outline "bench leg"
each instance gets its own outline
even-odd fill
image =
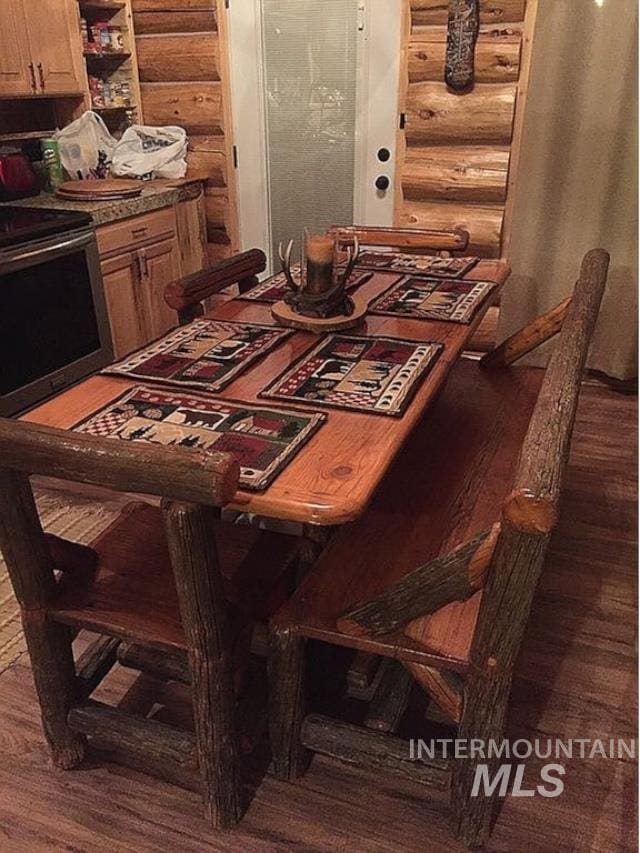
[[[269,728],[273,761],[273,771],[275,776],[281,779],[288,780],[298,777],[303,773],[306,764],[307,752],[301,744],[300,733],[305,711],[304,679],[305,673],[305,656],[306,642],[304,638],[290,631],[282,631],[272,630],[270,636],[268,666],[269,678]]]
[[[496,785],[491,794],[485,793],[481,779],[476,779],[479,764],[487,765],[489,777],[492,782],[500,768],[498,759],[478,759],[456,759],[453,764],[451,799],[454,833],[470,848],[482,848],[488,843],[499,802],[500,783]],[[458,737],[469,742],[478,738],[486,747],[492,740],[499,743],[504,736],[511,679],[506,672],[496,678],[484,677],[477,672],[466,685]],[[474,787],[479,785],[478,790],[474,791]]]
[[[23,615],[23,628],[30,657],[33,676],[40,705],[44,733],[55,765],[63,769],[71,769],[79,765],[84,758],[85,742],[83,736],[73,731],[67,723],[67,716],[77,698],[71,631],[68,627],[50,621],[43,610],[24,610]]]

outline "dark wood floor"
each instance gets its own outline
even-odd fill
[[[425,796],[418,786],[316,757],[306,777],[294,785],[265,778],[242,824],[233,832],[213,835],[202,821],[198,796],[130,770],[97,764],[69,773],[52,770],[43,746],[27,660],[23,658],[0,677],[0,851],[244,851],[451,851],[461,849],[448,833],[446,802]],[[583,393],[575,435],[562,518],[542,580],[517,673],[509,731],[509,737],[632,738],[636,733],[636,399],[588,385]],[[495,851],[636,851],[636,765],[629,760],[567,760],[566,792],[558,799],[506,799],[489,847]],[[526,774],[534,779],[538,768],[532,764]]]

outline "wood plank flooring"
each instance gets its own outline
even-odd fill
[[[51,768],[44,748],[26,655],[0,677],[0,851],[83,851],[115,853],[122,851],[226,851],[247,853],[273,851],[356,851],[360,853],[461,850],[448,831],[445,798],[425,795],[417,785],[315,757],[309,773],[295,785],[264,778],[241,825],[229,833],[213,834],[202,820],[198,796],[131,770],[94,761],[79,771],[65,773]],[[508,737],[632,738],[636,733],[637,708],[636,695],[636,400],[589,384],[583,391],[568,475],[562,518],[542,579],[514,685]],[[631,760],[566,760],[565,793],[557,799],[507,798],[488,848],[494,851],[554,853],[636,851],[636,766]],[[540,762],[531,762],[524,780],[534,781]],[[128,677],[121,670],[113,675],[114,689]]]

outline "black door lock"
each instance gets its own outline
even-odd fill
[[[380,175],[375,181],[375,185],[378,190],[384,191],[388,189],[390,185],[390,180],[388,176],[384,175]]]

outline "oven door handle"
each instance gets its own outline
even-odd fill
[[[30,251],[15,255],[11,255],[7,260],[11,263],[21,262],[26,260],[46,258],[51,255],[57,254],[68,249],[78,248],[88,244],[93,240],[93,233],[88,233],[54,245],[43,247]]]

